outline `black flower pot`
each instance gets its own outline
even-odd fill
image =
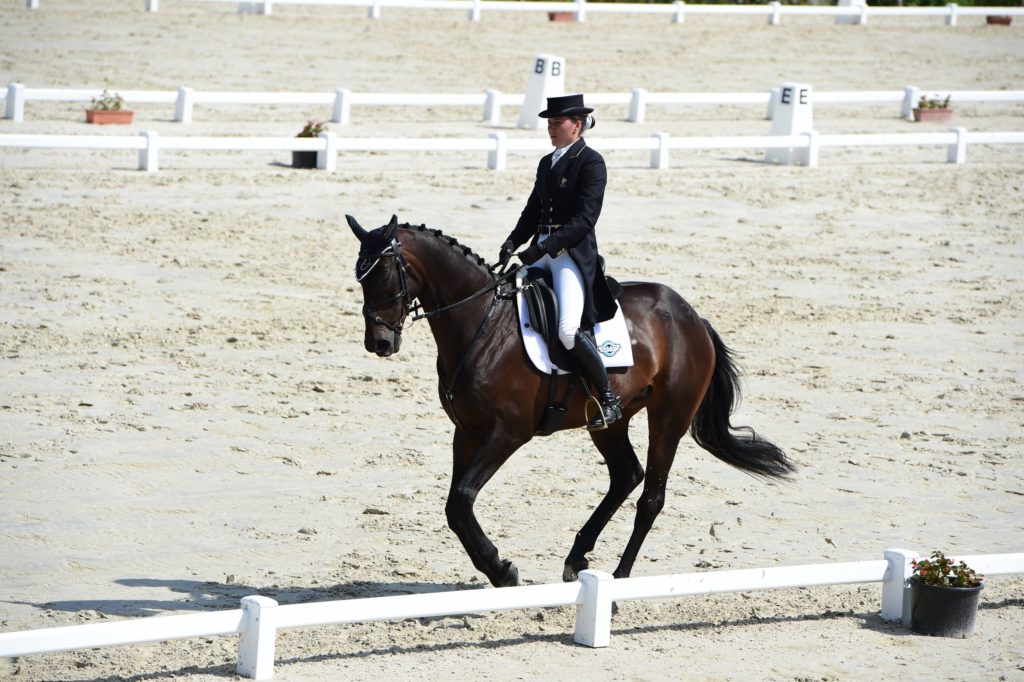
[[[317,167],[317,151],[292,151],[292,168],[298,168],[309,169]]]
[[[929,585],[911,579],[911,629],[915,632],[932,636],[963,638],[970,636],[973,632],[980,595],[983,585],[963,588]]]

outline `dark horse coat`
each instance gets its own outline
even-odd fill
[[[538,240],[538,225],[561,225],[559,229],[545,241],[544,249],[553,256],[566,249],[579,269],[584,280],[586,298],[581,326],[587,328],[614,317],[617,307],[604,275],[603,266],[599,257],[595,229],[602,207],[607,175],[604,158],[580,137],[566,152],[552,170],[552,154],[545,155],[539,162],[534,187],[516,226],[508,238],[517,248],[532,238]]]

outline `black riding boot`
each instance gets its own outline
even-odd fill
[[[587,425],[587,429],[592,431],[604,429],[622,417],[622,411],[618,396],[610,387],[607,372],[602,360],[591,332],[577,330],[575,337],[575,343],[572,354],[581,375],[595,385],[600,403],[601,410],[590,419]]]

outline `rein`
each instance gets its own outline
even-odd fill
[[[416,312],[423,309],[422,303],[416,300],[409,291],[407,272],[409,267],[401,252],[401,246],[396,236],[388,246],[379,254],[378,259],[388,256],[395,257],[398,266],[400,290],[393,295],[373,305],[363,304],[363,315],[377,324],[384,326],[400,336],[403,330],[406,318],[411,314],[413,323],[419,320],[434,317],[478,298],[486,293],[494,290],[495,294],[483,315],[475,333],[467,345],[451,377],[450,386],[445,383],[439,372],[439,380],[453,420],[456,426],[465,429],[474,435],[481,437],[461,423],[455,408],[455,395],[453,390],[470,356],[470,350],[482,336],[492,312],[499,300],[508,299],[511,295],[501,296],[496,290],[518,271],[519,267],[512,267],[495,275],[494,271],[498,266],[491,267],[492,282],[461,300],[430,311]],[[396,324],[389,322],[373,311],[399,300],[403,302],[403,314]]]
[[[422,303],[416,300],[409,291],[407,274],[409,267],[401,252],[401,246],[396,236],[387,247],[379,254],[378,259],[388,256],[394,257],[397,261],[400,287],[399,291],[387,299],[371,304],[364,304],[362,311],[364,316],[379,325],[383,326],[400,336],[403,330],[406,318],[412,313],[412,322],[430,318],[455,308],[476,299],[484,294],[495,290],[508,280],[519,269],[514,267],[497,275],[491,283],[466,297],[453,303],[430,311],[416,312],[424,309]],[[404,311],[400,319],[393,323],[382,318],[374,311],[398,300],[402,300],[404,307]],[[485,313],[484,320],[488,317]]]

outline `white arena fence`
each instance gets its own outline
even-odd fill
[[[992,15],[1024,16],[1024,8],[1000,7],[961,7],[956,3],[931,7],[870,7],[866,5],[828,6],[804,5],[784,5],[777,1],[748,5],[688,4],[680,0],[670,3],[589,3],[584,0],[569,2],[519,2],[500,0],[265,0],[253,2],[239,2],[235,0],[192,0],[237,4],[239,13],[271,15],[275,5],[308,5],[364,7],[371,19],[381,18],[382,9],[455,10],[466,12],[470,21],[480,21],[484,11],[492,12],[570,12],[576,22],[584,22],[589,13],[622,14],[657,14],[671,17],[673,23],[684,24],[686,15],[733,15],[766,16],[769,24],[779,25],[783,15],[810,15],[833,16],[838,23],[866,24],[870,16],[881,17],[907,16],[924,17],[944,17],[947,25],[955,26],[959,16],[983,16]],[[160,0],[143,0],[146,11],[158,12]],[[40,9],[40,0],[25,0],[28,9]]]
[[[439,106],[482,107],[483,121],[492,124],[500,123],[502,106],[523,106],[525,94],[507,94],[490,88],[479,94],[355,93],[346,88],[338,88],[333,92],[230,92],[198,91],[184,85],[174,91],[132,90],[115,91],[128,103],[165,103],[175,105],[174,122],[191,123],[196,104],[275,105],[332,105],[332,123],[350,124],[352,106]],[[628,107],[629,122],[644,123],[648,105],[745,105],[766,106],[766,118],[771,119],[781,88],[775,87],[763,92],[713,93],[685,93],[651,92],[643,88],[634,88],[628,93],[593,93],[586,96],[593,105],[623,105]],[[912,111],[923,93],[949,95],[953,104],[990,102],[1003,103],[1024,103],[1024,90],[925,90],[909,84],[901,90],[814,92],[814,104],[899,103],[901,117],[912,120]],[[0,99],[5,101],[5,119],[23,123],[26,102],[34,101],[88,102],[102,94],[102,89],[30,88],[18,83],[10,83],[5,90],[0,90]]]
[[[486,138],[366,138],[338,137],[335,132],[325,131],[317,138],[176,137],[162,136],[154,131],[143,131],[138,136],[94,135],[0,135],[0,148],[40,149],[137,150],[139,170],[154,172],[159,170],[161,153],[167,151],[317,151],[317,168],[331,172],[337,170],[338,154],[346,152],[487,152],[487,168],[504,171],[509,153],[550,151],[550,144],[547,140],[509,138],[504,132],[492,133]],[[645,138],[602,138],[591,143],[599,151],[650,151],[650,168],[669,169],[671,150],[752,149],[787,149],[796,151],[795,158],[799,165],[817,167],[820,149],[835,147],[937,146],[946,148],[946,162],[965,164],[968,145],[1024,144],[1024,132],[969,132],[966,128],[958,127],[945,132],[893,134],[820,134],[815,131],[794,135],[772,135],[717,137],[675,137],[659,132]]]
[[[612,602],[732,592],[881,582],[881,618],[910,624],[910,589],[906,581],[912,574],[911,561],[919,555],[912,550],[890,549],[881,560],[709,572],[617,579],[600,571],[583,571],[576,582],[495,589],[481,589],[282,605],[263,595],[242,598],[241,608],[212,613],[165,616],[28,631],[0,633],[0,658],[62,651],[200,637],[240,634],[237,674],[259,680],[272,679],[277,631],[282,629],[447,616],[517,609],[576,605],[574,641],[588,647],[610,646]],[[987,577],[1024,573],[1024,553],[956,557]]]

